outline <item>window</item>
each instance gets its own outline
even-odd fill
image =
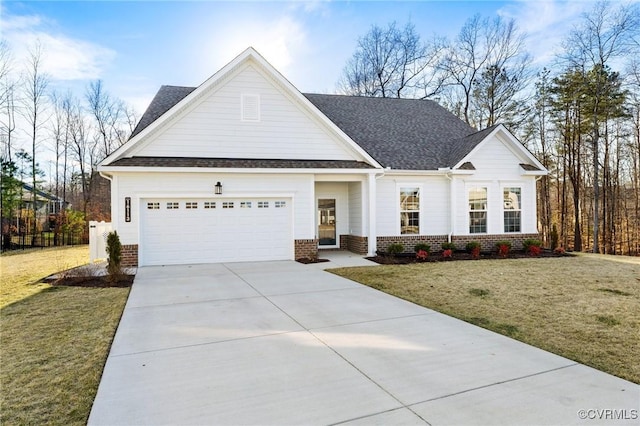
[[[179,203],[177,202],[167,202],[167,206],[166,204],[167,209],[178,209],[179,207]]]
[[[160,209],[160,203],[158,202],[148,202],[147,205],[147,209],[153,210],[157,210]]]
[[[504,232],[521,232],[521,188],[517,187],[509,187],[503,189],[504,226]]]
[[[197,209],[198,205],[198,203],[196,202],[186,202],[186,209]]]
[[[469,233],[487,233],[487,187],[477,187],[475,188],[471,188],[469,192]]]
[[[234,202],[223,202],[222,204],[222,208],[225,209],[230,209],[234,208]]]
[[[284,201],[275,201],[275,208],[282,208],[286,207],[286,202]]]
[[[248,201],[243,201],[241,202],[240,203],[240,208],[251,208],[252,206],[252,202]]]
[[[215,209],[216,207],[216,203],[214,202],[204,202],[204,209]]]
[[[268,208],[269,206],[269,202],[267,201],[259,201],[257,207],[260,208]]]
[[[400,234],[419,234],[420,216],[420,188],[414,187],[400,188]]]

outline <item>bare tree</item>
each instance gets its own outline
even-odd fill
[[[0,124],[0,135],[3,143],[2,158],[8,161],[12,161],[12,145],[13,134],[16,128],[15,113],[16,113],[15,94],[15,82],[11,76],[13,61],[13,57],[8,43],[3,39],[0,43]]]
[[[29,130],[31,138],[32,146],[31,163],[32,161],[32,196],[34,221],[33,238],[35,238],[35,226],[37,218],[37,187],[38,167],[36,159],[37,155],[37,147],[39,139],[39,132],[43,124],[44,120],[43,114],[46,108],[46,98],[48,82],[48,77],[42,72],[42,58],[43,54],[41,44],[38,42],[28,50],[27,66],[23,76],[24,97],[23,102],[23,115],[29,126]]]
[[[442,89],[443,80],[435,67],[442,49],[443,43],[435,38],[429,45],[422,42],[413,25],[409,23],[399,29],[394,21],[385,29],[374,25],[367,34],[359,39],[356,51],[343,70],[343,76],[339,85],[342,92],[353,95],[364,96],[402,98],[400,97],[428,98],[438,93]]]
[[[476,15],[465,23],[455,41],[451,43],[444,58],[439,66],[447,75],[450,87],[449,96],[450,108],[457,112],[468,124],[480,126],[485,123],[476,123],[472,116],[472,110],[474,98],[474,90],[478,87],[476,94],[481,107],[486,107],[486,121],[491,123],[495,121],[497,111],[513,106],[509,104],[525,83],[524,78],[530,59],[524,51],[525,36],[517,28],[514,20],[505,21],[499,17],[491,19]],[[488,96],[488,104],[479,101]]]
[[[79,168],[79,174],[75,174],[81,186],[84,217],[87,218],[87,209],[91,199],[90,188],[90,182],[92,171],[92,159],[98,140],[91,140],[89,134],[89,128],[80,103],[77,99],[69,99],[65,105],[66,111],[68,115],[69,137],[69,150],[71,155],[76,162]]]
[[[582,22],[572,30],[564,44],[565,52],[563,58],[575,67],[596,71],[591,116],[592,137],[593,207],[593,252],[599,252],[599,241],[600,183],[599,172],[600,152],[599,148],[600,140],[601,113],[605,87],[608,83],[606,73],[607,68],[610,62],[618,58],[623,58],[638,50],[636,40],[640,30],[640,19],[637,7],[621,5],[614,9],[609,2],[598,2],[590,12],[583,15]]]

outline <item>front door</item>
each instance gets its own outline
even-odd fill
[[[337,246],[336,235],[336,199],[318,199],[318,230],[319,246]]]

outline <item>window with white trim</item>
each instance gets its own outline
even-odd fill
[[[402,187],[400,190],[400,234],[419,234],[420,226],[420,188],[416,187]]]
[[[177,202],[167,202],[166,207],[168,210],[173,209],[179,209],[179,203]]]
[[[240,208],[251,208],[252,206],[252,202],[250,201],[243,201],[241,202],[240,203]]]
[[[474,188],[470,188],[469,193],[469,233],[473,234],[476,233],[487,233],[487,187],[476,187]]]
[[[521,187],[504,187],[503,192],[504,226],[504,233],[515,232],[521,232]]]
[[[148,202],[147,205],[147,209],[154,210],[159,210],[160,208],[160,203],[158,202]]]
[[[205,201],[204,204],[204,209],[214,209],[216,208],[216,204],[215,202],[211,202]]]
[[[275,204],[275,208],[282,208],[286,207],[286,201],[275,201],[274,206]]]
[[[258,201],[257,207],[260,208],[268,208],[269,206],[269,202],[267,201]]]
[[[222,204],[222,208],[225,209],[230,209],[234,208],[234,202],[223,202]]]
[[[185,208],[188,209],[197,209],[198,207],[198,203],[196,202],[186,202]]]

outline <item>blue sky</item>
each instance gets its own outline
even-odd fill
[[[425,40],[435,34],[453,38],[468,18],[476,14],[514,18],[521,29],[529,33],[529,49],[539,65],[548,63],[563,37],[584,11],[594,6],[591,0],[487,1],[272,1],[250,2],[195,1],[189,2],[154,1],[99,1],[95,2],[49,1],[5,1],[0,4],[0,31],[12,47],[17,69],[28,45],[39,38],[44,48],[44,66],[51,78],[52,87],[62,90],[70,89],[81,97],[89,80],[102,79],[108,91],[133,105],[141,113],[161,84],[197,86],[248,46],[253,46],[301,91],[332,93],[344,65],[354,51],[358,37],[366,33],[373,23],[383,26],[394,20],[401,24],[410,20]]]

